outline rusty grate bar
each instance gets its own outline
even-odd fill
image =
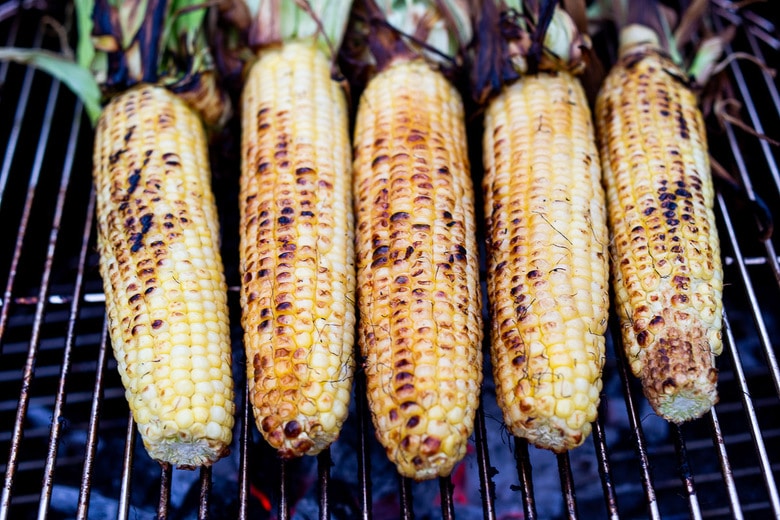
[[[646,498],[649,517],[655,520],[660,520],[660,513],[653,483],[647,445],[636,405],[632,394],[630,377],[633,377],[628,368],[628,363],[622,348],[616,346],[616,351],[621,382],[636,452],[640,462],[641,472],[641,479]],[[616,329],[612,326],[610,331]],[[613,333],[613,337],[619,335]]]
[[[23,435],[23,428],[29,402],[29,388],[33,378],[38,345],[46,303],[46,297],[53,261],[53,245],[50,244],[43,273],[40,282],[40,290],[35,312],[34,323],[27,356],[12,437],[11,446],[0,503],[0,520],[5,520],[8,516],[15,473],[18,462],[19,448]],[[44,155],[51,127],[52,118],[60,84],[57,80],[51,82],[42,129],[36,150],[32,173],[28,185],[27,194],[12,260],[12,268],[9,274],[8,291],[9,296],[21,255],[22,248],[27,232]],[[3,311],[6,315],[10,306],[4,306]]]
[[[50,502],[54,479],[55,465],[58,450],[63,418],[62,412],[65,400],[65,386],[70,367],[70,358],[75,338],[75,327],[81,301],[80,294],[82,289],[87,253],[86,243],[83,243],[80,253],[77,277],[69,315],[60,375],[51,422],[51,431],[43,477],[41,496],[39,504],[38,518],[42,520],[46,518]],[[80,103],[76,103],[69,136],[67,149],[50,237],[47,253],[46,277],[50,274],[63,216],[66,195],[70,182],[78,135],[80,127],[82,107]],[[45,296],[39,304],[45,305]],[[48,281],[41,287],[48,287]]]
[[[576,499],[572,471],[568,452],[556,455],[562,491],[564,500],[566,516],[571,520],[578,518]]]
[[[108,332],[106,323],[104,322],[98,354],[95,381],[92,398],[85,450],[85,460],[83,469],[76,515],[76,520],[87,520],[96,450],[98,441],[98,426],[103,399],[104,375],[107,363],[108,339]],[[82,248],[88,243],[91,229],[91,219],[94,209],[96,196],[93,188],[91,195],[87,215]]]
[[[598,469],[607,510],[610,520],[617,520],[619,517],[617,501],[617,496],[611,473],[610,465],[608,457],[608,449],[605,437],[603,422],[603,418],[606,411],[605,406],[605,401],[601,401],[597,419],[593,424],[592,436],[598,463]]]
[[[710,418],[714,444],[717,448],[718,457],[722,472],[723,479],[726,486],[729,499],[730,512],[735,520],[743,520],[742,510],[732,469],[726,452],[725,441],[721,431],[720,424],[718,418],[717,412],[714,408],[709,414]]]
[[[527,440],[515,437],[514,442],[515,455],[518,474],[520,482],[524,512],[526,520],[537,520],[536,504],[534,496],[531,465],[528,444]]]
[[[480,480],[480,489],[483,513],[484,520],[495,520],[496,516],[495,507],[495,485],[492,478],[494,470],[490,464],[489,452],[487,444],[487,434],[483,409],[480,407],[477,412],[475,420],[475,437]]]
[[[750,396],[748,385],[739,352],[736,348],[733,334],[728,319],[724,315],[724,328],[727,345],[741,391],[742,403],[749,425],[751,433],[759,459],[760,464],[772,507],[776,516],[780,516],[780,497],[773,474],[773,470],[769,460],[755,408]]]

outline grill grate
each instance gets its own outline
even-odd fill
[[[417,483],[397,477],[374,439],[360,375],[356,378],[353,408],[341,439],[327,452],[306,461],[278,462],[256,433],[245,391],[238,391],[238,417],[232,456],[196,473],[161,468],[148,458],[137,437],[109,349],[95,246],[90,167],[91,131],[73,94],[44,74],[17,65],[0,63],[0,144],[0,270],[0,455],[3,486],[0,498],[0,518],[282,518],[489,518],[709,518],[780,517],[780,373],[775,350],[780,341],[780,271],[774,238],[760,238],[760,226],[744,201],[720,192],[716,201],[725,267],[724,354],[719,358],[721,402],[704,419],[676,428],[650,413],[636,381],[628,371],[614,322],[609,330],[604,396],[590,442],[569,454],[555,456],[508,437],[501,425],[487,365],[482,407],[476,416],[473,450],[452,476],[432,483]],[[778,150],[726,121],[722,128],[710,124],[712,150],[717,161],[740,179],[749,200],[758,192],[770,208],[780,208],[780,176],[777,165]],[[734,60],[728,66],[733,97],[741,101],[740,118],[761,133],[780,128],[780,98],[774,78],[751,63]],[[244,387],[238,306],[236,254],[229,252],[237,240],[234,187],[228,182],[218,190],[226,254],[238,389]],[[22,9],[21,2],[0,3],[0,42],[6,45],[56,48],[56,39],[46,31],[39,14]],[[730,51],[744,51],[768,63],[778,63],[778,32],[759,5],[749,12]],[[732,19],[726,0],[716,0],[715,29]]]

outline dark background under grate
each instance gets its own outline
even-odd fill
[[[233,454],[205,472],[160,470],[137,441],[104,330],[104,309],[95,248],[91,180],[91,129],[72,93],[44,74],[13,64],[0,63],[0,470],[4,484],[0,501],[0,518],[245,518],[412,518],[687,518],[780,517],[780,502],[775,481],[780,473],[780,374],[775,357],[780,338],[780,279],[775,238],[761,241],[750,205],[728,193],[718,196],[717,208],[725,268],[726,345],[719,361],[721,400],[711,415],[676,429],[653,415],[612,342],[620,337],[610,328],[602,408],[591,439],[568,455],[556,456],[509,437],[502,428],[487,364],[482,406],[469,454],[450,479],[420,483],[399,479],[376,442],[364,408],[359,374],[349,420],[340,440],[323,456],[280,464],[245,417],[243,362],[237,291],[230,291],[238,413]],[[774,212],[780,205],[778,150],[731,125],[721,127],[710,117],[712,155],[752,193],[758,193]],[[776,80],[744,60],[729,65],[730,89],[742,103],[741,120],[777,138],[779,101]],[[224,256],[229,284],[237,287],[237,173],[234,143],[221,143],[222,169],[215,169],[215,189],[222,218]],[[57,48],[57,41],[41,22],[41,14],[15,2],[0,3],[0,45]],[[771,8],[758,5],[749,14],[732,47],[778,65],[778,29],[765,19]]]

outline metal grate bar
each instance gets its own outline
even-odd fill
[[[35,71],[32,67],[28,67],[25,72],[22,88],[20,92],[11,132],[6,146],[6,150],[2,166],[0,166],[0,205],[4,198],[4,194],[17,147],[22,125],[26,111]],[[41,46],[43,35],[41,28],[39,27],[34,40],[33,46],[37,48]],[[3,329],[0,324],[0,336],[1,338]],[[7,72],[7,66],[3,72],[3,77]],[[6,296],[3,300],[9,300]]]
[[[171,485],[172,475],[172,468],[170,464],[164,463],[161,464],[160,487],[159,498],[157,512],[157,518],[160,520],[165,520],[168,516],[168,509],[170,502]]]
[[[65,386],[70,367],[70,357],[75,339],[75,326],[81,302],[80,297],[87,254],[86,244],[83,244],[79,259],[79,265],[68,322],[59,381],[52,416],[51,429],[42,484],[41,498],[39,504],[38,518],[42,520],[46,518],[53,486],[55,466],[63,417],[63,408],[65,400]],[[81,120],[82,108],[80,103],[76,103],[73,116],[67,150],[63,168],[63,173],[57,200],[51,231],[47,253],[47,263],[46,274],[50,273],[63,216],[66,194],[70,184],[71,175]]]
[[[320,520],[330,520],[329,494],[328,491],[330,476],[330,468],[332,464],[330,449],[328,448],[319,454],[317,459],[318,473],[319,515]]]
[[[702,514],[695,486],[693,474],[689,463],[686,445],[681,429],[680,425],[672,424],[671,428],[675,449],[677,453],[680,476],[687,493],[689,510],[691,518],[695,520],[701,520]]]
[[[514,440],[516,464],[521,488],[525,518],[528,520],[537,520],[536,506],[533,489],[532,474],[528,445],[527,441],[515,436]]]
[[[487,444],[487,435],[483,408],[480,406],[477,411],[475,419],[475,437],[477,454],[477,458],[479,466],[480,489],[483,513],[484,520],[495,520],[496,516],[495,507],[495,485],[492,477],[495,471],[490,464],[489,452]]]
[[[614,342],[618,346],[615,350],[618,360],[617,364],[623,387],[623,392],[636,450],[640,462],[642,486],[645,492],[649,516],[654,520],[660,520],[660,513],[651,473],[651,466],[648,455],[646,443],[635,403],[632,395],[630,379],[633,375],[629,373],[624,351],[619,342]]]
[[[27,67],[22,88],[18,102],[13,125],[6,148],[4,159],[0,171],[0,205],[2,204],[4,191],[15,153],[24,115],[26,111],[34,73],[34,69]],[[9,303],[12,299],[12,292],[21,251],[21,247],[19,235],[17,235],[17,242],[11,262],[11,266],[3,295],[3,301]],[[0,354],[2,354],[2,342],[9,315],[10,305],[3,305],[0,309]],[[42,39],[42,33],[40,29],[36,34],[35,46],[40,46]]]
[[[288,495],[288,479],[287,462],[283,460],[279,464],[280,469],[279,474],[279,490],[278,513],[278,518],[281,520],[289,520],[290,516],[290,507]]]
[[[19,26],[19,17],[15,15],[18,10],[18,1],[15,6],[10,2],[0,5],[0,22],[12,16],[14,16],[5,46],[12,47],[17,37]],[[0,84],[5,84],[9,67],[10,67],[11,63],[10,61],[2,61],[0,64]]]
[[[567,518],[571,520],[578,518],[575,492],[573,478],[569,456],[567,452],[556,455],[565,508]]]
[[[87,435],[85,459],[83,468],[76,516],[76,520],[87,520],[88,516],[92,477],[98,440],[98,427],[103,399],[104,376],[107,362],[108,340],[107,324],[104,320],[101,340],[98,354],[94,388]],[[88,243],[91,229],[91,216],[94,210],[96,196],[93,188],[91,195],[87,214],[88,218],[85,227],[83,244]]]
[[[198,520],[207,520],[209,516],[209,500],[211,489],[211,484],[212,470],[210,466],[209,467],[203,466],[200,470],[200,490],[199,499]]]
[[[763,126],[758,116],[755,103],[746,83],[743,72],[736,60],[732,60],[730,64],[730,70],[743,100],[743,105],[750,117],[752,126],[760,133],[764,133]],[[740,174],[740,178],[747,194],[751,201],[755,202],[756,198],[740,147],[737,142],[732,123],[723,121],[726,131],[731,150]],[[758,139],[763,154],[778,191],[780,191],[780,176],[777,165],[766,140]],[[766,238],[762,240],[767,253],[766,258],[769,263],[779,287],[780,287],[780,268],[774,246],[770,238]],[[767,71],[762,71],[770,91],[774,93],[775,106],[776,110],[780,110],[776,88],[772,82],[767,80],[768,76]],[[714,23],[719,32],[723,30],[722,22],[718,17],[714,17]],[[731,55],[734,51],[731,45],[727,45],[725,49],[726,53]],[[751,32],[747,29],[748,36],[752,36]],[[776,373],[777,364],[775,361],[774,365]],[[761,51],[754,45],[755,50]],[[780,386],[777,386],[779,394]]]
[[[743,105],[749,115],[752,126],[758,132],[764,135],[765,131],[758,114],[755,102],[748,86],[738,60],[732,60],[729,66],[732,76],[744,101]],[[759,140],[759,142],[778,191],[780,191],[780,174],[769,144],[766,140]],[[775,107],[780,107],[780,98],[776,87],[768,71],[762,70],[761,72]],[[760,48],[752,31],[748,28],[744,32],[750,44],[752,53],[758,60],[765,62]],[[717,16],[713,20],[715,28],[719,32],[723,31],[723,23]],[[725,54],[730,55],[734,53],[733,45],[729,44],[725,48]]]
[[[132,471],[134,455],[133,442],[135,435],[135,424],[132,416],[132,412],[128,412],[128,420],[125,441],[125,450],[124,454],[122,472],[117,520],[128,520],[129,516],[131,483]]]
[[[407,478],[398,476],[399,484],[400,517],[404,520],[413,520],[414,516],[413,502],[411,486],[411,480]]]
[[[593,424],[592,436],[598,463],[598,468],[607,510],[609,515],[610,520],[617,520],[619,517],[616,491],[612,479],[608,454],[608,449],[604,432],[603,422],[606,411],[606,404],[604,399],[600,404],[597,419]]]
[[[11,501],[12,491],[23,433],[25,419],[30,398],[29,389],[33,378],[39,338],[42,325],[46,299],[53,259],[48,257],[40,280],[39,298],[34,317],[33,327],[26,361],[17,411],[13,430],[11,446],[0,503],[0,520],[8,518]],[[52,81],[47,102],[43,125],[36,150],[33,168],[29,182],[22,216],[16,240],[11,269],[9,273],[9,288],[12,284],[21,256],[22,248],[27,231],[44,154],[48,140],[55,105],[59,89],[59,81]],[[6,311],[11,306],[5,306],[2,311]]]
[[[717,201],[727,230],[727,234],[732,245],[735,257],[749,302],[759,338],[770,370],[770,374],[777,393],[780,398],[780,369],[766,326],[753,286],[752,280],[743,260],[741,251],[728,209],[722,196],[718,194]],[[727,132],[731,126],[726,125]]]
[[[710,412],[710,417],[714,443],[716,447],[721,468],[722,477],[726,487],[729,499],[730,511],[734,520],[743,520],[742,509],[739,498],[734,477],[729,460],[727,455],[725,441],[721,431],[720,425],[716,409],[714,407]]]
[[[439,485],[441,501],[441,506],[442,518],[446,520],[455,518],[455,513],[453,499],[453,483],[449,477],[439,477]]]
[[[772,506],[775,515],[780,516],[780,498],[769,459],[756,413],[750,394],[742,363],[738,352],[727,316],[724,314],[724,327],[727,348],[730,354],[736,376],[740,389],[740,394],[758,456],[759,462]],[[719,195],[719,201],[722,205],[722,199]],[[733,229],[729,229],[729,234],[733,233]]]
[[[362,520],[372,520],[372,499],[371,495],[370,462],[368,443],[369,416],[366,393],[366,385],[364,373],[360,372],[355,377],[356,410],[358,433],[358,457],[357,464],[359,477],[360,491],[360,502],[362,514]]]
[[[249,426],[251,417],[250,406],[249,390],[247,385],[243,385],[243,413],[241,417],[240,435],[239,440],[240,445],[239,452],[239,473],[238,477],[239,497],[239,503],[238,520],[248,520],[249,482],[248,471],[249,447],[250,443],[249,438]]]
[[[743,156],[737,142],[733,126],[730,122],[724,120],[724,125],[733,156],[740,174],[745,189],[749,196],[750,200],[755,202],[755,195],[752,188]],[[780,288],[780,267],[777,261],[777,256],[771,238],[766,238],[761,241],[766,251],[766,258],[773,272],[776,282]]]

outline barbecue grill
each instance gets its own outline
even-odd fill
[[[144,452],[128,410],[106,334],[102,286],[98,275],[91,173],[91,131],[81,105],[66,87],[41,72],[15,64],[0,63],[0,374],[0,520],[27,518],[455,518],[511,519],[516,518],[780,518],[780,370],[775,352],[780,342],[780,272],[775,238],[768,236],[755,194],[776,214],[780,204],[779,149],[739,127],[738,121],[708,121],[714,159],[742,183],[743,193],[724,188],[717,196],[716,206],[725,270],[724,353],[718,358],[720,402],[706,417],[677,428],[653,415],[623,357],[615,322],[609,330],[602,405],[591,439],[570,454],[552,455],[508,435],[502,426],[487,364],[482,403],[468,455],[449,479],[420,483],[399,478],[374,439],[364,397],[362,374],[357,374],[351,414],[340,439],[325,454],[294,461],[280,462],[256,432],[246,396],[237,286],[237,161],[234,143],[223,142],[215,174],[231,309],[238,411],[232,454],[209,469],[187,471],[161,467]],[[748,60],[728,63],[730,96],[742,103],[737,118],[758,132],[777,136],[780,108],[777,82],[768,72]],[[59,39],[39,13],[21,1],[0,4],[0,45],[59,49]],[[771,65],[780,63],[780,39],[771,5],[757,5],[744,12],[731,51],[745,52]],[[715,2],[715,29],[737,21],[725,0]]]

